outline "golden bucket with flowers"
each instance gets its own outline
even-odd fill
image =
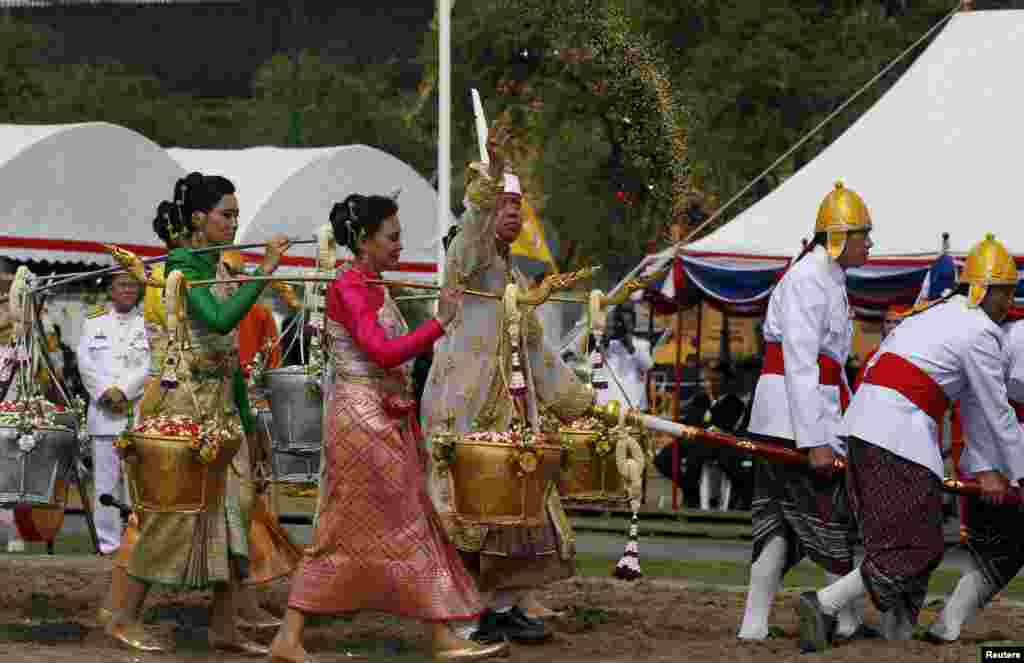
[[[539,527],[546,522],[545,508],[548,487],[558,478],[563,459],[563,450],[558,444],[548,444],[531,433],[514,430],[506,432],[481,432],[464,435],[441,433],[434,437],[434,456],[439,468],[447,472],[455,520],[463,524]]]
[[[584,501],[627,500],[627,493],[616,464],[615,453],[615,444],[606,425],[595,418],[587,417],[560,428],[559,433],[563,446],[569,448],[573,457],[571,468],[563,472],[561,479],[561,493],[563,498]]]
[[[142,512],[198,514],[206,512],[222,502],[229,462],[241,444],[241,431],[231,431],[209,426],[203,426],[186,416],[152,416],[122,435],[116,444],[125,462],[131,496],[135,509]]]

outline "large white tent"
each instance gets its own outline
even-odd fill
[[[1016,256],[1024,255],[1024,223],[1012,198],[1021,183],[1016,157],[1024,151],[1024,133],[1020,121],[1024,98],[1015,70],[1024,58],[1024,11],[959,12],[899,81],[867,112],[837,140],[765,198],[749,208],[719,230],[686,248],[689,255],[788,258],[794,255],[811,232],[818,204],[838,179],[863,196],[875,221],[873,257],[925,256],[939,249],[941,232],[950,232],[950,252],[962,256],[987,232],[993,232]]]
[[[175,180],[183,175],[181,167],[157,144],[129,129],[105,123],[65,125],[0,125],[0,254],[21,260],[110,263],[101,242],[117,243],[145,255],[163,253],[161,244],[153,233],[151,224],[158,202],[171,194]]]
[[[960,258],[988,232],[994,233],[1021,262],[1024,257],[1024,219],[1019,218],[1011,196],[1020,184],[1014,157],[1024,150],[1024,137],[1019,118],[1024,99],[1013,71],[1024,58],[1024,11],[958,12],[894,86],[841,136],[774,191],[711,234],[682,248],[672,276],[656,286],[659,294],[670,303],[679,297],[678,287],[698,290],[701,296],[737,312],[759,313],[788,262],[801,250],[802,242],[811,238],[818,205],[839,179],[863,196],[874,221],[872,258],[866,266],[849,270],[847,282],[852,301],[860,313],[876,312],[888,304],[912,301],[942,245],[942,233],[949,233],[949,253]],[[645,257],[631,275],[655,272],[678,254],[676,246]],[[565,346],[581,337],[578,327],[562,339]]]
[[[429,278],[436,272],[438,238],[436,226],[437,191],[408,164],[383,151],[363,145],[308,149],[262,147],[237,150],[172,149],[167,152],[188,171],[223,174],[235,183],[240,199],[241,215],[237,240],[241,243],[261,242],[280,232],[292,237],[311,238],[319,226],[327,223],[331,207],[351,193],[390,195],[398,189],[404,247],[401,271]],[[290,252],[289,266],[310,267],[315,247],[297,247]]]

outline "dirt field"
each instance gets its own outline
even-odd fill
[[[743,592],[710,590],[671,580],[645,580],[630,584],[610,579],[588,578],[561,583],[547,590],[542,598],[549,605],[567,611],[568,617],[555,624],[556,639],[547,645],[515,648],[511,660],[526,663],[568,663],[688,661],[840,661],[850,663],[908,663],[977,661],[980,642],[1019,639],[1024,635],[1024,609],[1001,600],[989,608],[978,622],[967,629],[963,642],[942,648],[918,642],[895,644],[864,642],[845,645],[817,657],[800,656],[796,649],[795,593],[787,593],[776,609],[773,622],[784,630],[786,637],[764,643],[739,645],[734,638],[743,608]],[[249,659],[212,654],[205,642],[207,596],[202,594],[157,592],[151,599],[147,618],[153,628],[175,641],[178,650],[172,655],[139,654],[113,646],[95,622],[95,609],[108,586],[109,562],[93,557],[21,557],[0,559],[0,661],[36,663],[127,663],[175,661],[244,661]],[[322,619],[310,626],[307,646],[321,663],[360,660],[398,662],[426,660],[427,642],[422,628],[416,623],[378,614],[364,614],[352,618]],[[285,600],[287,584],[269,586],[264,595],[267,608],[279,612]],[[269,644],[272,632],[254,634],[255,639]],[[929,624],[935,613],[935,605],[925,612],[923,622]],[[878,624],[878,614],[869,608],[868,622]]]

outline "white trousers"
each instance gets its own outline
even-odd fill
[[[122,475],[120,459],[113,446],[116,436],[93,436],[94,509],[94,517],[101,553],[108,554],[117,551],[120,545],[122,530],[122,522],[117,508],[102,506],[99,502],[99,497],[103,494],[109,494],[125,504],[129,504],[129,498]]]

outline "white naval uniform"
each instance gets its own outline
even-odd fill
[[[1006,359],[1006,385],[1008,397],[1011,403],[1024,404],[1024,320],[1003,325],[1003,348]],[[961,468],[965,473],[972,474],[991,468],[985,466],[991,462],[998,460],[994,467],[1009,478],[1013,467],[1021,467],[1024,453],[1024,444],[1015,449],[1000,447],[1001,456],[997,459],[983,457],[972,451],[971,432],[976,436],[988,432],[974,428],[968,429],[965,424],[965,435],[967,439],[961,459]],[[1024,435],[1024,424],[1018,420]],[[1006,459],[1011,456],[1015,456],[1012,461]]]
[[[898,355],[928,375],[951,402],[960,401],[961,415],[967,444],[962,459],[964,469],[971,472],[996,469],[1006,472],[1009,480],[1024,478],[1024,434],[1008,401],[1004,333],[981,308],[968,308],[965,296],[956,295],[946,302],[906,319],[886,338],[868,366],[868,377],[858,390],[845,417],[848,434],[885,449],[902,458],[927,468],[941,480],[944,471],[936,421],[932,417],[897,390],[868,382],[871,369],[886,352]]]
[[[611,340],[604,355],[608,377],[608,388],[597,391],[597,403],[604,404],[613,400],[617,401],[625,407],[631,407],[643,411],[647,410],[647,375],[653,364],[650,349],[650,344],[647,340],[634,337],[633,344],[635,352],[631,355],[620,340]]]
[[[845,271],[829,257],[823,247],[818,246],[790,267],[776,286],[770,298],[763,328],[765,343],[781,343],[785,365],[785,375],[761,374],[755,390],[748,430],[754,433],[793,440],[799,449],[829,444],[837,453],[845,455],[840,394],[840,387],[820,384],[818,357],[825,354],[844,368],[851,351],[853,334],[851,314],[847,296]],[[845,371],[840,370],[842,383],[846,385]]]
[[[116,417],[109,410],[98,407],[98,400],[110,387],[117,387],[131,402],[141,398],[149,367],[149,350],[143,316],[135,309],[128,313],[121,314],[111,310],[101,315],[86,319],[76,352],[82,381],[90,397],[87,423],[88,431],[93,438],[95,521],[101,553],[108,554],[119,549],[121,535],[120,516],[115,508],[102,506],[97,502],[100,495],[107,493],[127,503],[128,498],[121,475],[120,462],[112,443],[130,422],[131,416]]]

